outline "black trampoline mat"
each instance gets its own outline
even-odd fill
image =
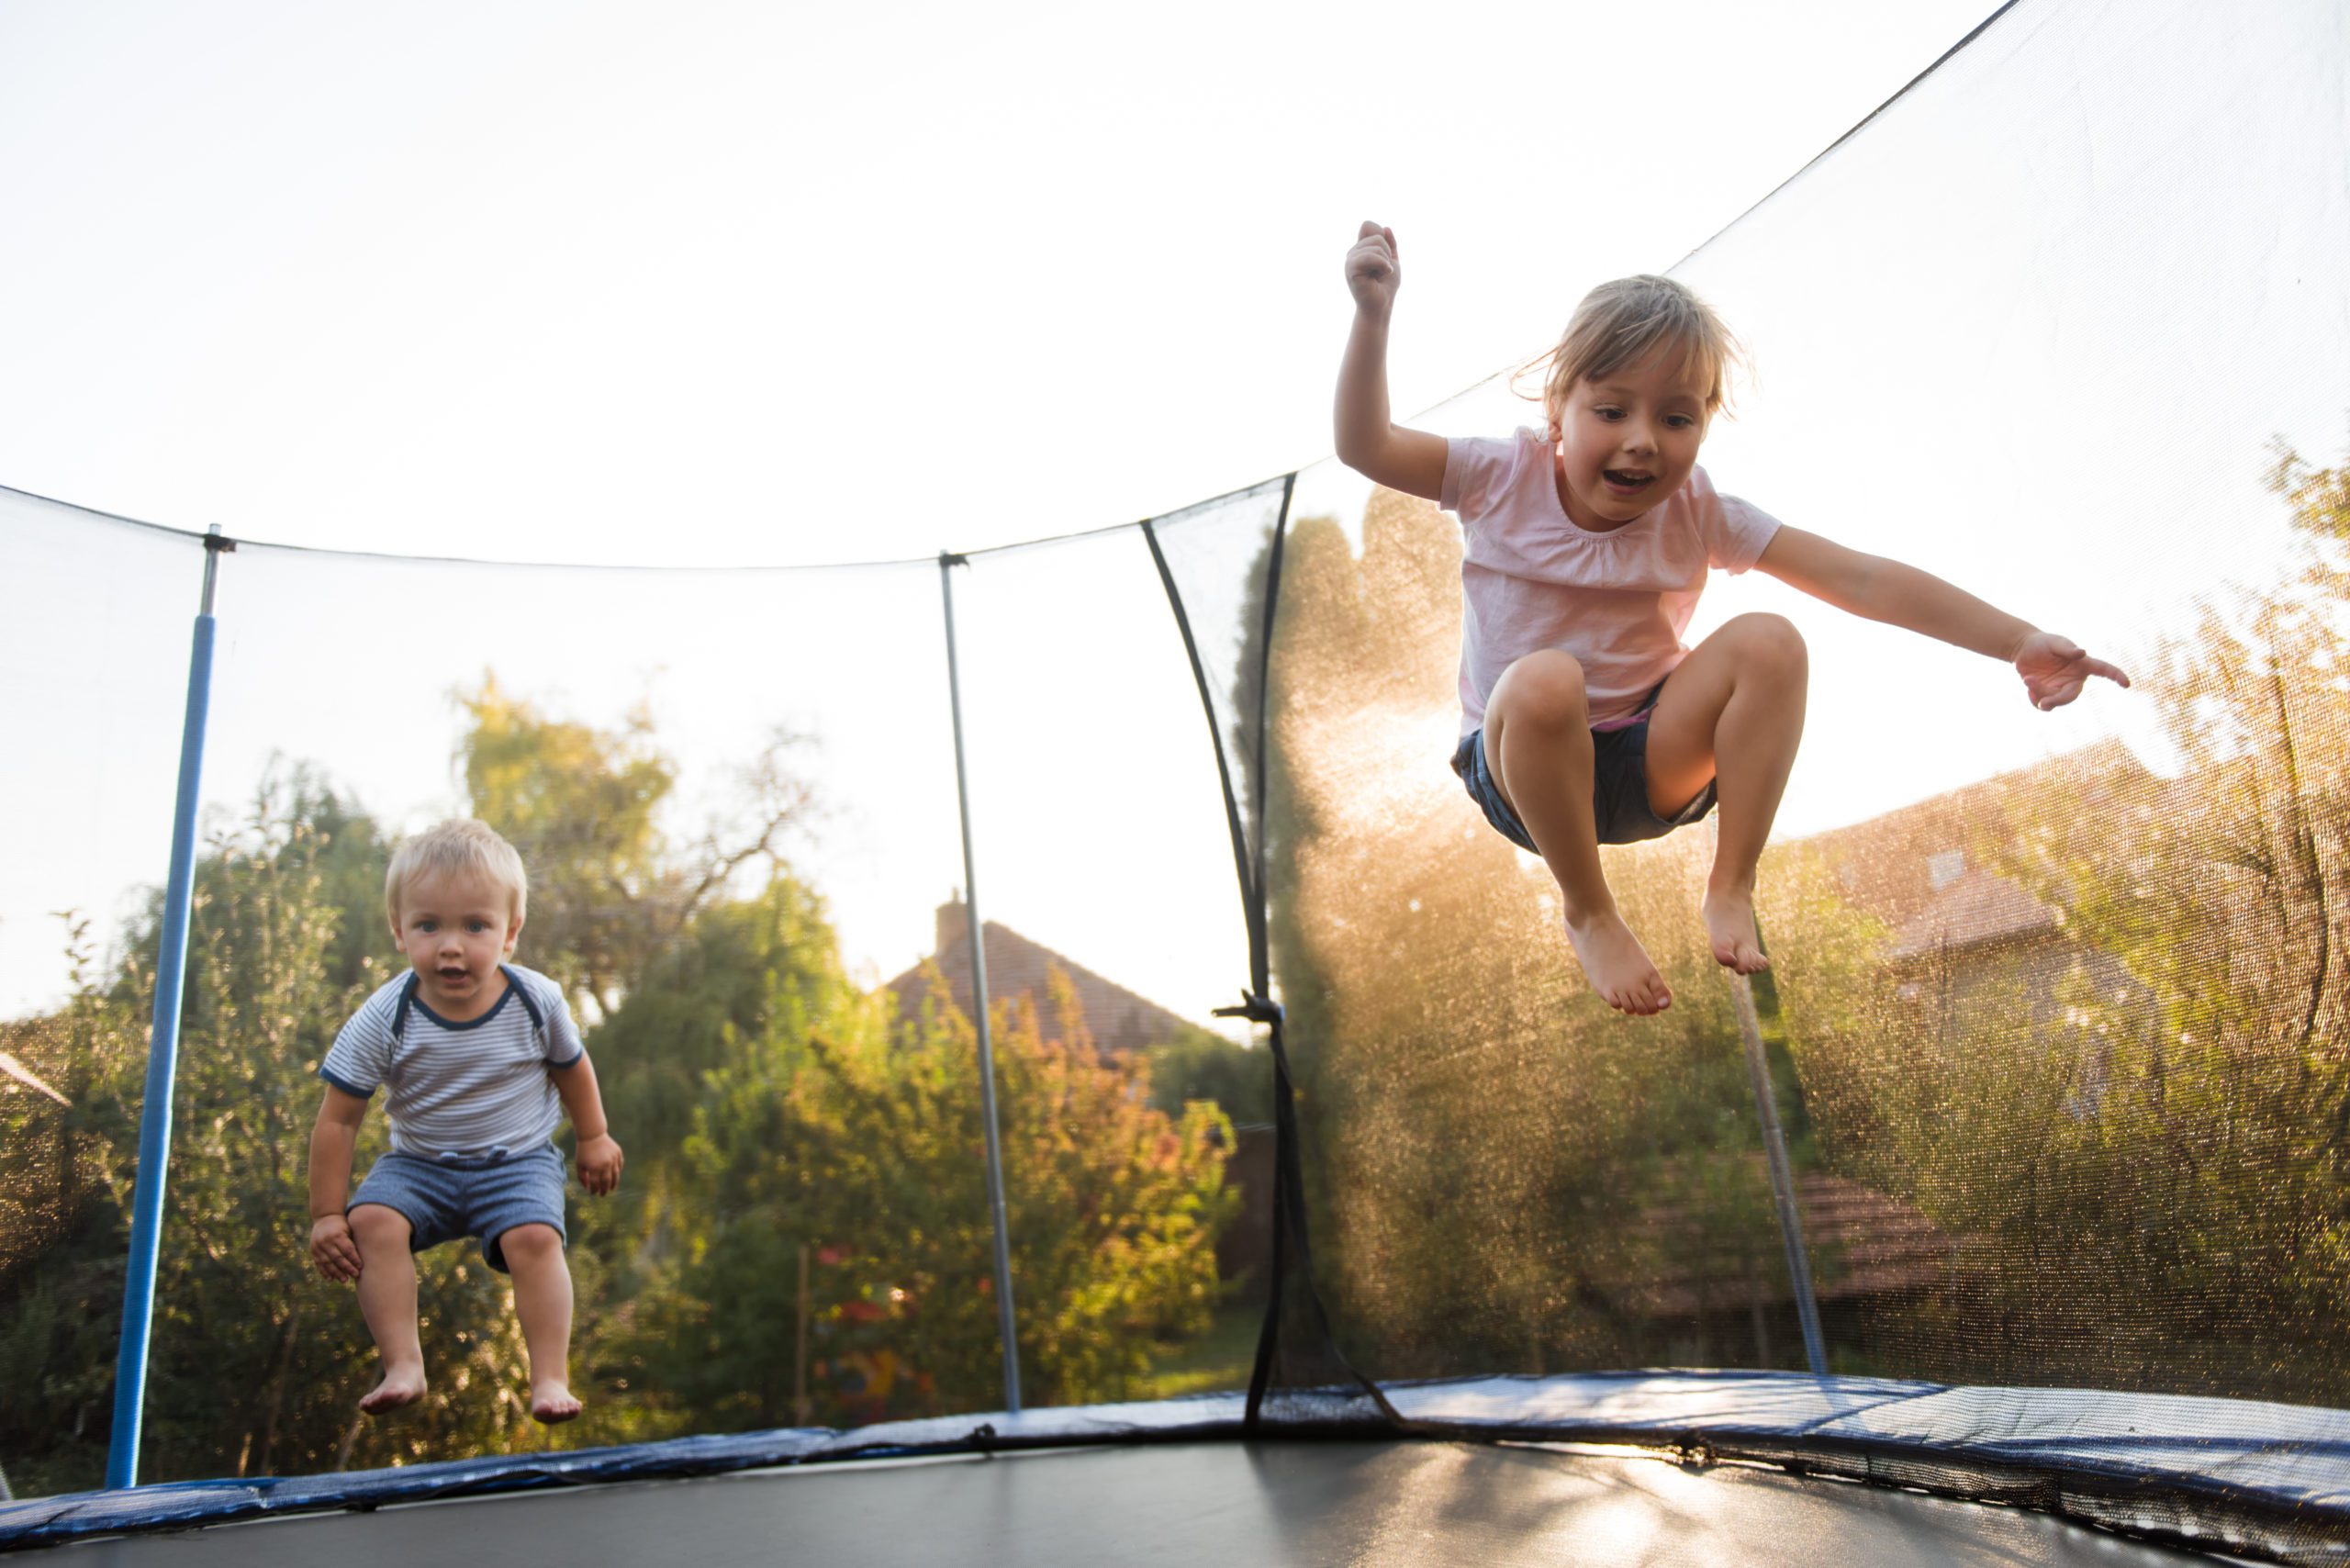
[[[2132,1542],[2038,1514],[1731,1464],[1688,1470],[1658,1458],[1601,1451],[1425,1442],[1232,1443],[1058,1450],[994,1457],[823,1465],[685,1481],[614,1484],[285,1518],[54,1548],[78,1568],[476,1567],[488,1563],[595,1568],[841,1563],[873,1568],[951,1562],[993,1564],[1346,1565],[1356,1568],[1414,1564],[1548,1565],[1719,1564],[1828,1568],[1844,1565],[2175,1564],[2212,1559]]]

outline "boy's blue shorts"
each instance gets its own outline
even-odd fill
[[[1704,818],[1716,805],[1716,787],[1711,780],[1691,803],[1671,818],[1662,817],[1651,807],[1645,776],[1645,748],[1648,733],[1648,713],[1644,710],[1638,722],[1621,729],[1593,732],[1594,756],[1593,803],[1599,844],[1625,845],[1653,839]],[[1482,727],[1461,739],[1450,762],[1492,826],[1523,849],[1540,853],[1494,781],[1482,743]]]
[[[518,1155],[470,1160],[438,1159],[392,1153],[380,1157],[346,1205],[346,1213],[366,1204],[381,1204],[401,1214],[411,1225],[411,1253],[443,1242],[475,1236],[482,1239],[484,1256],[493,1269],[509,1273],[498,1241],[505,1232],[523,1224],[545,1224],[565,1237],[565,1164],[561,1152],[550,1144]]]

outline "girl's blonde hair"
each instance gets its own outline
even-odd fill
[[[1708,417],[1729,406],[1729,370],[1746,360],[1743,349],[1709,306],[1681,282],[1655,274],[1641,274],[1604,283],[1589,292],[1578,305],[1557,346],[1522,368],[1520,377],[1544,373],[1542,399],[1553,440],[1560,434],[1569,394],[1578,382],[1600,378],[1642,360],[1660,345],[1678,352],[1680,368],[1696,368],[1707,383],[1706,407]]]
[[[527,902],[527,874],[520,857],[511,845],[485,823],[474,819],[451,819],[403,842],[391,858],[385,887],[387,916],[395,931],[400,924],[399,899],[405,887],[415,879],[457,874],[482,875],[506,887],[510,896],[510,919],[519,924],[524,917]]]

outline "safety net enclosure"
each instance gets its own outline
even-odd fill
[[[2204,1550],[2308,1564],[2350,1559],[2350,19],[2333,0],[2117,8],[2022,0],[1675,270],[1721,309],[1759,367],[1702,458],[1717,483],[1793,525],[1941,574],[2123,665],[2136,685],[2037,713],[1998,664],[1828,610],[1755,575],[1714,579],[1691,640],[1742,613],[1786,614],[1809,644],[1809,723],[1760,887],[1771,969],[1741,1004],[1695,918],[1714,826],[1606,855],[1610,883],[1676,995],[1660,1018],[1614,1016],[1581,983],[1545,868],[1491,833],[1445,764],[1458,729],[1460,532],[1444,513],[1326,464],[1145,522],[1020,548],[874,566],[722,573],[501,566],[239,546],[222,556],[171,1170],[138,1491],[95,1491],[106,1448],[172,792],[201,539],[1,494],[0,704],[37,766],[8,768],[10,868],[0,907],[0,1463],[28,1501],[0,1506],[0,1545],[29,1551],[132,1529],[562,1486],[464,1513],[528,1538],[560,1516],[625,1557],[635,1529],[725,1561],[785,1539],[900,1553],[979,1535],[1036,1556],[1162,1556],[1249,1534],[1262,1561],[1638,1561],[1642,1551],[1966,1562]],[[380,879],[397,836],[456,811],[493,820],[522,846],[535,879],[519,959],[556,978],[580,1018],[631,1161],[619,1195],[571,1207],[582,1422],[545,1436],[521,1408],[504,1283],[467,1248],[420,1260],[433,1394],[398,1424],[352,1418],[371,1362],[356,1312],[307,1269],[302,1177],[319,1053],[386,968]],[[237,1549],[366,1558],[393,1514],[273,1522]],[[1540,416],[1499,378],[1418,421],[1447,434],[1499,433]],[[1002,1343],[989,1144],[998,1146],[1017,1370]],[[987,971],[997,1127],[985,1126],[972,916]],[[981,1471],[952,1456],[1128,1445]],[[1683,1468],[1560,1450],[1596,1442],[1669,1453]]]

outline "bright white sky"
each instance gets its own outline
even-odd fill
[[[16,4],[0,27],[0,485],[176,526],[307,547],[504,560],[717,566],[910,558],[1132,521],[1312,463],[1327,452],[1329,391],[1349,313],[1340,258],[1366,216],[1397,229],[1406,273],[1390,368],[1398,413],[1428,408],[1546,345],[1591,282],[1671,265],[1770,191],[1969,31],[1990,0],[1681,6],[1062,7],[496,5]],[[2142,648],[2161,607],[2272,554],[2281,531],[2255,480],[2264,441],[2282,430],[2321,455],[2338,422],[2344,317],[2322,277],[2350,244],[2342,157],[2259,67],[2319,49],[2322,5],[2248,19],[2173,6],[2160,51],[2134,50],[2123,14],[2050,0],[1964,53],[1930,115],[1889,116],[1689,269],[1758,353],[1762,393],[1707,444],[1708,468],[1789,520],[1940,571],[2107,652]],[[878,980],[930,948],[932,906],[961,880],[934,572],[666,577],[426,571],[246,552],[226,569],[207,810],[244,801],[272,754],[312,759],[397,829],[455,808],[449,691],[487,669],[558,713],[609,726],[645,700],[700,801],[771,722],[814,731],[834,821],[809,863],[856,965]],[[983,912],[1192,1016],[1228,999],[1247,970],[1213,767],[1180,663],[1141,676],[1088,657],[1166,610],[1128,536],[1117,546],[994,557],[961,590]],[[0,505],[0,722],[19,745],[0,778],[0,1017],[50,1002],[65,983],[50,911],[74,905],[110,920],[162,872],[195,568]],[[1780,825],[1810,832],[2136,723],[2135,699],[2031,715],[1996,667],[1805,606],[1815,670],[1813,733]],[[2168,527],[2181,539],[2113,581],[2113,542]],[[1707,619],[1779,601],[1750,577],[1708,596]],[[1483,394],[1430,417],[1505,430],[1514,411]],[[1343,508],[1343,476],[1322,465],[1300,506]],[[1102,868],[1125,862],[1131,888],[1105,908]]]
[[[1327,394],[1348,311],[1339,259],[1366,216],[1398,228],[1408,274],[1393,372],[1398,410],[1426,407],[1546,343],[1589,282],[1669,264],[1797,168],[1969,30],[1991,0],[1796,4],[1544,5],[848,6],[510,0],[385,6],[10,0],[0,27],[0,483],[124,514],[281,543],[505,559],[733,565],[920,555],[1131,521],[1301,465],[1328,450]]]

